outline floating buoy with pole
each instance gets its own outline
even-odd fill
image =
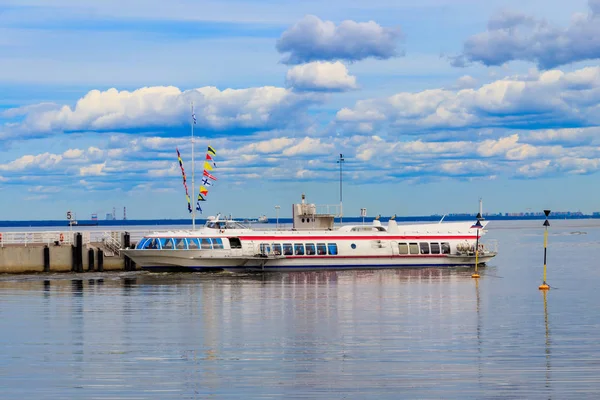
[[[477,222],[471,227],[476,227],[477,229],[476,239],[475,254],[475,270],[474,274],[472,274],[471,278],[480,278],[480,276],[478,273],[478,259],[479,247],[478,243],[479,235],[479,231],[483,226],[481,223],[482,216],[480,212],[477,215]]]
[[[543,281],[542,285],[539,286],[539,290],[549,290],[550,286],[546,283],[547,271],[547,244],[548,232],[548,228],[550,225],[548,219],[548,217],[551,212],[551,210],[544,210],[544,213],[546,217],[545,221],[543,225],[545,227],[544,236],[544,256],[543,277]]]

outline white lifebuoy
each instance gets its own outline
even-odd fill
[[[60,242],[64,242],[64,237],[63,233],[60,233],[60,234],[59,238]]]

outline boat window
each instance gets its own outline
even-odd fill
[[[444,243],[441,243],[441,250],[442,254],[450,254],[450,244],[446,242],[442,242]]]
[[[201,243],[201,249],[211,249],[212,247],[212,245],[210,239],[206,238],[202,238],[200,239]]]
[[[410,254],[420,254],[419,248],[417,243],[409,243],[409,246]]]
[[[317,255],[326,255],[327,253],[327,247],[325,243],[317,243]]]
[[[160,242],[162,249],[173,249],[174,247],[173,239],[171,238],[162,238],[161,237]]]
[[[136,249],[142,249],[146,248],[143,246],[150,240],[147,238],[142,238],[141,240],[136,247]]]
[[[439,243],[432,243],[430,244],[431,250],[431,254],[440,254],[440,247]]]
[[[283,254],[286,255],[293,255],[293,248],[291,243],[284,243],[283,246]]]
[[[273,247],[273,251],[275,255],[281,255],[282,253],[282,248],[281,244],[274,244]]]
[[[150,238],[145,244],[145,249],[159,249],[159,242],[157,238]]]
[[[337,244],[335,243],[328,243],[327,247],[328,249],[328,254],[331,255],[337,255],[338,253]]]
[[[185,242],[183,238],[174,238],[175,248],[179,250],[185,249],[186,247],[186,246]]]
[[[266,243],[261,243],[260,246],[260,253],[263,254],[270,254],[271,250],[270,245]]]
[[[421,254],[428,254],[430,253],[429,248],[429,243],[425,242],[420,242],[420,250]]]
[[[240,239],[236,237],[231,237],[233,238],[229,238],[230,246],[231,249],[241,249],[242,247]]]
[[[315,255],[316,253],[316,251],[315,244],[311,243],[310,244],[306,244],[306,255]]]
[[[297,255],[304,255],[304,244],[294,244],[294,254]]]
[[[399,254],[409,254],[409,250],[408,245],[407,243],[399,243]]]
[[[223,243],[221,238],[213,238],[211,239],[212,241],[213,249],[222,249],[224,248]]]
[[[199,238],[189,238],[187,239],[188,243],[188,246],[190,250],[196,250],[200,248]]]
[[[222,227],[225,229],[248,229],[246,226],[236,221],[227,221]]]

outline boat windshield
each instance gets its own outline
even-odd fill
[[[204,225],[208,228],[213,229],[229,229],[227,230],[236,229],[248,229],[247,227],[236,221],[229,220],[225,221],[207,221],[206,225]]]

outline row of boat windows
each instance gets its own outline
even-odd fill
[[[181,250],[212,249],[224,249],[222,238],[143,238],[136,247],[138,249],[176,249]],[[294,243],[272,244],[262,243],[260,246],[260,252],[265,254],[286,255],[338,255],[337,243]],[[450,254],[450,244],[446,242],[438,243],[421,242],[415,243],[398,243],[398,251],[400,255],[433,254]],[[231,242],[231,248],[237,248],[241,247],[239,239]]]
[[[137,245],[136,249],[173,249],[182,250],[213,249],[224,249],[222,238],[143,238]]]
[[[264,254],[285,255],[338,255],[337,243],[309,243],[305,244],[297,243],[269,244],[263,242],[260,246],[260,252]],[[409,254],[413,255],[422,254],[450,254],[451,251],[449,242],[436,243],[420,242],[418,243],[398,243],[398,251],[400,255]],[[352,249],[357,248],[353,244]]]
[[[420,243],[398,243],[399,249],[399,254],[450,254],[450,244],[446,242],[438,243],[418,242]]]
[[[337,255],[338,253],[337,243],[294,243],[272,244],[262,243],[260,246],[260,252],[263,254],[286,255]]]

